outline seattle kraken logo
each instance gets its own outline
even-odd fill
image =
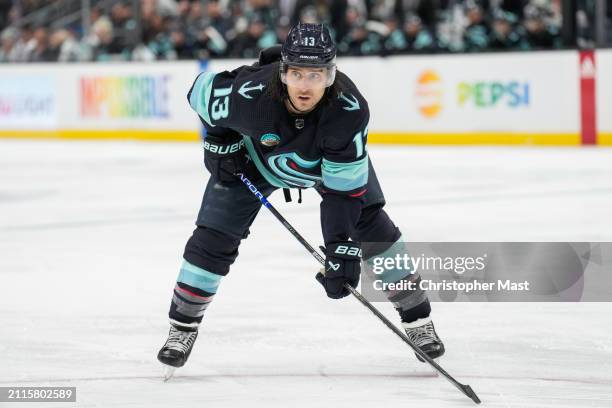
[[[262,135],[260,139],[260,143],[265,146],[268,147],[272,147],[278,145],[280,142],[280,138],[278,135],[271,133],[267,133],[263,135]]]
[[[240,95],[247,99],[252,99],[252,94],[251,96],[249,92],[257,90],[258,91],[262,91],[265,86],[264,84],[260,83],[256,86],[248,87],[251,83],[251,81],[246,81],[248,82],[243,83],[238,92]]]
[[[302,158],[295,152],[288,152],[275,155],[269,156],[267,160],[270,169],[286,183],[292,186],[304,188],[314,187],[314,186],[323,179],[320,175],[312,174],[308,174],[301,171],[296,167],[292,166],[291,162],[302,168],[315,172],[315,168],[320,164],[321,159],[313,160],[306,160]]]
[[[360,105],[356,97],[351,94],[345,94],[341,92],[339,93],[338,94],[338,99],[346,103],[346,105],[342,105],[342,108],[347,111],[351,111],[358,110],[360,109]]]

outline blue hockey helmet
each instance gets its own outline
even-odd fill
[[[282,82],[286,84],[286,73],[289,66],[306,67],[317,67],[326,69],[327,73],[327,79],[326,86],[331,86],[334,82],[336,71],[336,47],[328,28],[322,24],[314,24],[300,23],[291,29],[281,49],[281,55],[280,72]]]

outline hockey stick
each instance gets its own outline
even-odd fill
[[[434,368],[437,372],[441,374],[452,384],[473,401],[478,404],[481,402],[479,398],[469,385],[460,383],[456,380],[417,346],[411,340],[355,289],[346,283],[344,287],[361,303],[366,307],[386,325],[392,331],[414,350],[414,352]],[[269,209],[272,213],[311,254],[320,264],[325,265],[325,260],[293,227],[276,209],[248,178],[242,173],[235,174],[259,200],[265,207]]]

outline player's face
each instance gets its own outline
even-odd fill
[[[324,95],[327,81],[327,73],[325,69],[321,68],[295,67],[288,67],[286,75],[286,80],[287,90],[292,103],[300,112],[304,113],[313,109]]]

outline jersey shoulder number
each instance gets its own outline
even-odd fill
[[[266,74],[255,68],[244,66],[232,71],[225,71],[220,73],[204,72],[198,76],[188,94],[188,98],[191,108],[197,112],[207,125],[212,127],[221,126],[230,128],[235,127],[242,127],[241,120],[241,112],[255,107],[247,105],[253,105],[262,94],[267,85],[265,80]]]

